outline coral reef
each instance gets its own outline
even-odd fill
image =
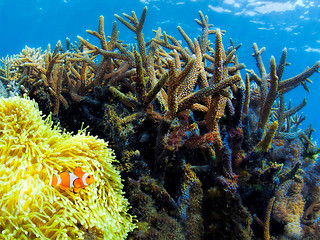
[[[302,235],[300,222],[303,212],[304,207],[304,203],[301,192],[303,184],[292,180],[288,180],[279,186],[279,187],[276,191],[275,196],[276,196],[273,208],[273,216],[277,221],[282,222],[286,224],[284,228],[285,236],[291,239],[299,239]]]
[[[301,130],[301,124],[306,118],[298,112],[306,105],[306,98],[295,108],[285,104],[285,94],[301,85],[308,91],[309,78],[319,70],[320,61],[305,70],[299,75],[283,80],[283,71],[289,69],[286,59],[288,50],[284,49],[278,64],[274,57],[270,57],[270,70],[268,74],[261,56],[266,49],[253,44],[253,56],[256,60],[259,76],[249,68],[243,81],[241,73],[246,66],[238,60],[237,51],[241,46],[230,40],[230,46],[225,48],[223,42],[224,30],[214,29],[208,18],[200,12],[196,23],[202,28],[202,34],[192,40],[182,28],[178,27],[184,43],[158,28],[153,39],[145,42],[143,31],[144,23],[147,19],[147,8],[144,8],[139,19],[134,11],[131,15],[115,15],[117,19],[136,35],[136,43],[124,43],[120,40],[116,22],[114,22],[111,37],[106,37],[104,30],[104,17],[99,17],[98,31],[86,30],[100,41],[98,46],[79,36],[76,44],[66,40],[66,47],[59,41],[51,53],[50,45],[46,50],[25,48],[20,55],[7,59],[4,68],[10,68],[10,76],[2,74],[7,84],[13,76],[21,91],[26,93],[39,104],[39,108],[46,114],[52,113],[53,121],[70,131],[77,131],[85,125],[92,133],[109,142],[119,161],[112,163],[121,172],[126,196],[132,207],[128,212],[137,217],[137,227],[127,236],[131,239],[314,239],[319,229],[320,164],[317,155],[320,151],[312,140],[312,127]],[[88,169],[100,169],[102,162],[91,162],[86,165]],[[126,231],[133,229],[128,218]],[[119,192],[122,185],[117,179]]]
[[[113,152],[104,141],[88,135],[83,131],[75,135],[60,131],[58,127],[52,125],[50,117],[44,120],[34,101],[18,97],[0,98],[0,170],[1,174],[0,201],[1,212],[0,217],[0,239],[91,239],[90,237],[98,239],[124,239],[129,231],[133,229],[132,217],[126,212],[128,208],[128,202],[123,196],[121,179],[119,174],[111,164],[115,159]],[[76,195],[72,190],[63,191],[52,187],[50,183],[53,174],[63,171],[70,171],[79,165],[87,171],[93,172],[96,182]]]

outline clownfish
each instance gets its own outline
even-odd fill
[[[59,175],[53,174],[51,184],[55,188],[58,184],[61,190],[66,190],[73,187],[73,191],[76,193],[80,191],[83,188],[91,184],[95,181],[93,176],[89,174],[82,171],[81,167],[76,167],[73,173],[67,172],[63,172]]]

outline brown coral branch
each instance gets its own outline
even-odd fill
[[[143,66],[146,67],[147,65],[147,56],[146,52],[145,43],[143,35],[142,30],[146,16],[147,11],[147,7],[144,7],[141,17],[139,21],[138,20],[136,16],[134,10],[132,13],[132,17],[126,14],[122,14],[129,19],[132,24],[132,25],[128,22],[119,16],[120,15],[115,14],[116,18],[127,27],[136,34],[138,43],[139,51],[140,54],[142,59]]]
[[[188,45],[189,49],[193,52],[191,53],[195,53],[195,47],[192,41],[180,26],[178,26],[178,29],[180,33],[181,34]]]
[[[144,103],[146,106],[156,97],[157,93],[161,91],[162,87],[166,84],[168,79],[169,79],[169,75],[170,74],[166,73],[162,75],[160,79],[154,87],[146,94],[145,98]]]
[[[231,85],[241,81],[241,77],[239,75],[235,75],[223,80],[223,81],[213,85],[206,88],[201,89],[189,95],[181,100],[178,104],[178,109],[177,113],[191,107],[193,103],[200,101],[208,96],[218,93]]]
[[[81,43],[87,47],[87,48],[92,50],[96,50],[98,47],[90,43],[81,37],[82,36],[77,36],[77,37]]]
[[[246,116],[248,113],[249,106],[250,100],[250,84],[249,75],[247,72],[246,76],[245,85],[245,97],[243,109],[243,112]]]
[[[163,31],[163,35],[164,39],[163,40],[153,39],[152,40],[158,44],[166,48],[173,50],[175,50],[181,54],[181,58],[186,62],[190,61],[191,57],[182,46],[179,42],[179,41],[175,39],[175,38],[169,35],[168,35],[164,32]],[[173,45],[169,43],[168,38],[173,44]]]
[[[130,64],[130,65],[134,67],[135,57],[134,59],[134,54],[123,47],[123,45],[117,42],[116,41],[115,45],[123,55],[127,56],[128,61]]]
[[[179,88],[182,81],[188,81],[186,80],[185,80],[190,74],[196,63],[195,64],[195,58],[188,62],[188,63],[182,71],[177,75],[174,63],[174,61],[170,60],[168,61],[169,69],[169,73],[168,94],[168,111],[165,116],[165,119],[170,119],[171,121],[174,117],[174,116],[178,109],[178,102],[180,99],[179,92]]]
[[[277,66],[276,75],[278,76],[279,80],[280,81],[282,77],[285,66],[289,64],[286,61],[287,52],[287,48],[284,48],[282,52],[282,54],[279,62]]]
[[[251,69],[251,70],[246,69],[246,70],[250,75],[250,81],[252,81],[252,80],[259,86],[261,86],[261,82],[262,82],[261,78],[254,72],[255,71]]]
[[[224,66],[226,66],[232,61],[236,54],[236,49],[232,49],[234,50],[230,51],[226,57],[226,58],[224,62]]]
[[[103,56],[107,58],[114,58],[124,60],[129,62],[131,66],[132,64],[133,66],[134,60],[135,59],[131,57],[133,56],[126,54],[122,54],[122,53],[106,51],[102,49],[96,48],[98,49],[96,49],[98,53],[99,53]]]
[[[255,148],[256,151],[259,151],[268,152],[271,147],[271,143],[274,137],[278,127],[278,121],[274,121],[270,126],[267,131],[265,135],[261,141],[259,142]]]
[[[204,72],[204,68],[203,65],[201,52],[200,47],[198,41],[194,38],[194,42],[196,57],[195,62],[191,69],[186,77],[181,79],[182,80],[178,88],[178,94],[177,99],[181,100],[182,99],[194,91],[194,88],[199,76],[200,72]]]
[[[112,34],[106,50],[110,51],[114,50],[115,46],[115,44],[117,40],[119,33],[119,31],[117,31],[117,25],[115,21],[113,23]]]
[[[279,83],[279,93],[282,94],[283,94],[293,89],[303,82],[304,81],[314,73],[317,72],[320,65],[320,61],[318,61],[310,68],[306,70],[300,74],[294,77],[284,80]]]
[[[302,102],[298,105],[295,107],[288,110],[284,112],[284,118],[291,116],[295,114],[303,108],[307,103],[307,101],[305,97]]]
[[[138,52],[138,51],[135,50],[134,53],[135,58],[136,70],[137,75],[135,79],[136,83],[136,88],[138,97],[143,101],[145,97],[146,92],[146,88],[144,78],[142,62],[140,55]]]
[[[278,127],[277,132],[281,132],[279,131],[281,130],[284,123],[286,117],[284,116],[285,108],[285,104],[284,95],[280,95],[279,100],[279,106],[277,114],[279,116],[277,117],[279,126]]]
[[[229,66],[227,67],[228,71],[228,73],[232,75],[235,74],[236,74],[237,71],[242,69],[246,67],[245,64],[241,63],[240,64],[232,65],[234,66]]]
[[[221,82],[224,80],[223,79],[227,78],[228,74],[227,68],[225,67],[224,63],[226,59],[224,48],[222,43],[222,39],[220,30],[218,29],[216,33],[216,38],[215,42],[214,73],[212,82],[216,84]],[[207,113],[205,117],[205,120],[208,127],[210,131],[214,131],[213,130],[218,132],[218,123],[219,119],[223,116],[226,103],[227,99],[225,96],[219,95],[214,95],[216,96],[212,96],[210,105]]]
[[[123,61],[121,65],[118,67],[119,68],[111,73],[109,73],[104,75],[103,80],[108,84],[112,85],[116,85],[121,79],[130,77],[136,74],[136,69],[132,69],[128,70],[130,66],[130,64],[128,64],[128,62]]]
[[[156,51],[158,47],[158,44],[153,41],[152,40],[148,50],[147,60],[147,64],[146,71],[149,77],[149,79],[148,83],[150,83],[151,87],[153,87],[155,86],[157,82],[155,68],[155,61]],[[157,31],[155,31],[156,34],[154,38],[159,40],[162,35],[160,26]]]
[[[87,30],[88,33],[96,37],[100,40],[101,46],[102,49],[107,50],[108,50],[108,46],[105,35],[104,28],[104,18],[105,17],[101,16],[99,18],[99,23],[98,32],[89,30]]]
[[[197,19],[194,20],[203,28],[202,33],[202,35],[200,41],[200,47],[202,54],[204,54],[209,46],[210,42],[208,41],[208,37],[209,33],[211,34],[214,32],[209,32],[209,28],[213,26],[213,25],[208,23],[208,18],[207,14],[205,17],[201,11],[199,11],[199,14],[201,21]]]
[[[257,45],[258,44],[254,43],[253,44],[254,53],[252,54],[256,60],[256,63],[258,68],[260,72],[260,75],[262,78],[266,76],[266,72],[262,59],[261,54],[265,51],[265,47],[264,47],[259,50]]]
[[[268,94],[261,110],[260,116],[258,124],[258,129],[264,129],[265,126],[268,120],[271,110],[271,108],[276,97],[277,97],[278,89],[278,78],[276,75],[276,66],[274,57],[272,56],[270,60],[270,74],[271,80],[270,87],[268,93]]]
[[[138,105],[138,104],[135,100],[124,94],[116,88],[112,86],[110,86],[109,89],[114,98],[118,99],[121,103],[128,107],[134,108],[134,107]]]
[[[306,90],[309,94],[310,92],[310,91],[308,87],[309,86],[307,86],[305,81],[301,82],[301,84],[305,91]]]
[[[85,62],[91,67],[93,67],[91,68],[95,70],[99,67],[98,66],[93,60],[94,60],[93,58],[89,58],[87,54],[87,53],[82,55],[74,53],[72,59],[71,57],[66,59],[66,62]],[[96,52],[94,51],[90,51],[92,52],[88,52],[91,53]]]
[[[218,83],[222,81],[222,80],[226,75],[226,71],[223,64],[226,58],[224,48],[222,42],[222,38],[220,30],[218,29],[216,33],[215,48],[214,67],[215,67],[214,70],[213,83]]]
[[[275,197],[273,197],[269,200],[265,215],[264,224],[263,223],[264,227],[264,240],[269,240],[270,238],[270,221],[272,209],[275,199]]]
[[[177,72],[178,75],[181,71],[181,63],[179,55],[177,51],[175,49],[174,52],[174,56],[175,64]]]

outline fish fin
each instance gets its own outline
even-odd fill
[[[75,188],[79,188],[81,185],[81,179],[79,178],[77,178],[74,182],[73,184]]]
[[[62,172],[60,175],[61,182],[59,186],[61,189],[66,190],[70,188],[70,176],[68,172]]]
[[[82,188],[74,188],[73,191],[75,193],[79,193],[81,189]]]
[[[74,174],[79,177],[81,177],[84,173],[81,168],[82,167],[76,167],[74,170]]]
[[[52,187],[55,187],[57,184],[58,180],[56,174],[53,174],[51,184]]]
[[[66,187],[60,184],[60,186],[59,184],[60,189],[65,190],[69,189],[69,187]]]

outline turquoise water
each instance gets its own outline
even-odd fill
[[[112,22],[116,20],[114,14],[130,13],[133,9],[139,17],[144,6],[148,7],[147,17],[144,28],[145,40],[151,39],[155,34],[151,30],[159,28],[178,39],[182,39],[177,29],[178,25],[182,27],[189,36],[193,38],[201,34],[201,30],[194,20],[199,17],[198,11],[200,10],[209,17],[209,23],[226,31],[224,38],[225,49],[229,44],[230,36],[236,44],[243,43],[238,52],[239,61],[245,63],[247,69],[253,69],[258,73],[252,53],[252,45],[255,41],[259,47],[266,47],[263,57],[267,72],[269,67],[269,59],[272,54],[279,61],[282,49],[287,46],[288,52],[287,61],[292,64],[286,68],[283,79],[292,77],[303,71],[307,66],[311,67],[316,61],[320,60],[320,3],[316,1],[297,0],[293,1],[262,1],[244,0],[202,1],[146,0],[134,1],[64,0],[32,1],[18,0],[14,1],[8,0],[1,0],[0,5],[1,37],[0,42],[0,58],[9,55],[18,53],[27,45],[31,47],[42,47],[44,50],[49,42],[53,47],[59,39],[63,42],[66,37],[70,38],[72,42],[77,40],[77,34],[92,41],[95,39],[86,33],[86,29],[97,30],[99,16],[103,15],[105,19],[105,31],[107,35],[111,35]],[[286,95],[286,102],[292,101],[292,106],[298,105],[306,96],[308,104],[300,113],[308,116],[301,128],[304,129],[310,122],[317,132],[313,134],[313,139],[320,139],[320,123],[319,119],[320,109],[319,103],[320,97],[320,74],[315,74],[310,78],[314,84],[308,84],[311,93],[308,93],[300,86]],[[129,42],[133,42],[134,35],[118,21],[118,27],[120,31],[119,39]],[[246,72],[242,70],[242,78]],[[215,41],[213,36],[211,42]]]

